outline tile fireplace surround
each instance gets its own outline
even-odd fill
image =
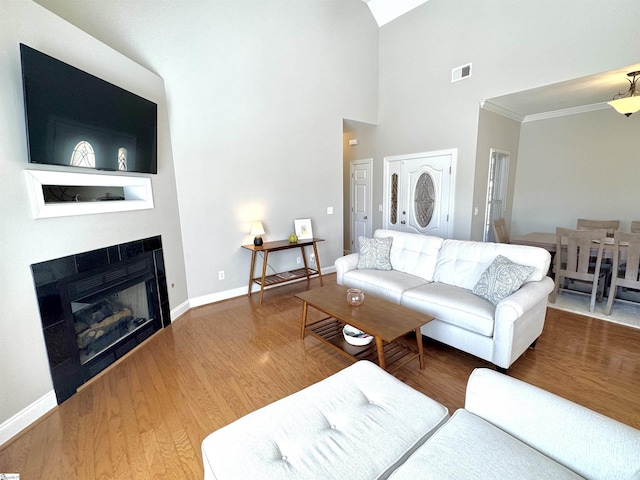
[[[156,236],[35,264],[31,266],[39,305],[44,336],[57,402],[61,403],[75,393],[77,388],[162,328],[171,324],[161,238]]]

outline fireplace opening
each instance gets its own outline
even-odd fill
[[[61,403],[75,393],[79,387],[162,328],[171,324],[160,236],[44,262],[32,266],[51,371],[57,399]]]
[[[91,378],[153,333],[161,328],[160,319],[156,314],[159,310],[152,258],[152,254],[148,253],[130,260],[118,262],[89,272],[61,279],[58,286],[62,296],[70,342],[81,367],[82,375],[85,381]]]
[[[142,328],[153,320],[153,315],[149,313],[148,294],[145,281],[112,294],[99,293],[89,298],[83,298],[71,302],[74,329],[76,336],[76,343],[79,349],[80,363],[84,365],[125,337]]]

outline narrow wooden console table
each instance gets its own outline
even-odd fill
[[[248,292],[248,296],[252,296],[252,283],[260,284],[260,303],[262,303],[263,297],[263,291],[266,286],[271,286],[303,278],[310,279],[313,275],[318,275],[322,287],[323,283],[320,262],[316,246],[317,242],[321,242],[325,239],[314,238],[307,240],[300,240],[296,243],[291,243],[287,240],[276,241],[272,242],[264,242],[262,246],[248,245],[244,245],[241,247],[252,251]],[[270,252],[292,249],[293,248],[300,248],[301,250],[304,267],[284,272],[267,275],[268,256]],[[309,268],[305,254],[305,246],[312,246],[315,257],[316,269]],[[262,273],[260,277],[254,277],[254,272],[256,260],[256,254],[263,251],[263,258]]]

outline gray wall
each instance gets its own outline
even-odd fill
[[[318,246],[322,266],[331,266],[343,250],[342,143],[342,118],[351,118],[371,122],[377,120],[378,64],[378,28],[366,5],[359,0],[263,0],[158,2],[154,0],[137,0],[122,8],[122,3],[97,0],[39,0],[44,5],[164,78],[168,97],[189,292],[190,299],[246,288],[250,254],[239,247],[252,241],[249,231],[251,221],[263,220],[266,241],[287,238],[296,218],[311,218],[314,235],[327,240]],[[277,270],[295,265],[295,251],[271,255],[270,264]],[[226,280],[218,280],[218,271],[225,270]],[[327,215],[327,207],[333,207],[334,215]]]
[[[150,236],[162,235],[171,309],[187,300],[186,280],[179,220],[175,177],[163,80],[29,0],[0,1],[0,147],[0,273],[0,387],[0,424],[51,392],[52,385],[30,264]],[[21,42],[89,72],[158,103],[158,175],[151,175],[155,208],[149,210],[34,220],[31,212],[24,170],[43,168],[38,165],[30,166],[28,162],[19,52]]]
[[[483,241],[484,225],[486,210],[488,179],[491,150],[498,150],[511,153],[509,165],[509,188],[507,194],[506,211],[504,216],[508,231],[511,220],[515,181],[518,164],[518,154],[521,123],[480,108],[475,167],[476,171],[474,189],[472,225],[470,239]],[[474,214],[477,206],[478,213]]]
[[[554,232],[556,226],[575,228],[577,218],[604,219],[620,219],[622,229],[629,231],[630,221],[640,219],[640,114],[635,114],[627,118],[611,109],[591,112],[522,124],[511,230],[511,236],[537,231],[542,232]]]
[[[380,29],[380,75],[379,120],[376,163],[386,156],[454,148],[458,148],[458,165],[453,236],[457,238],[470,238],[473,218],[474,188],[480,184],[486,192],[486,168],[476,168],[479,103],[489,98],[610,70],[637,63],[640,38],[636,0],[615,0],[610,2],[575,0],[508,1],[504,0],[430,0],[424,4]],[[473,62],[472,77],[451,84],[451,68]],[[618,187],[608,182],[602,192],[612,192]],[[374,204],[382,203],[374,198]]]
[[[296,218],[311,218],[315,236],[327,239],[319,245],[321,264],[327,268],[342,254],[342,118],[349,117],[371,122],[377,119],[378,28],[366,5],[359,0],[268,0],[157,2],[153,0],[122,2],[58,0],[38,2],[57,12],[65,21],[29,0],[0,1],[1,122],[2,206],[2,315],[0,327],[0,424],[52,390],[29,264],[138,237],[162,234],[166,245],[171,307],[218,293],[224,297],[246,291],[250,254],[239,246],[251,242],[249,227],[252,220],[262,220],[267,230],[266,241],[287,238]],[[156,209],[148,211],[32,221],[22,170],[27,167],[18,46],[21,41],[158,102],[160,109],[160,173],[152,177]],[[270,263],[276,269],[295,266],[295,251],[271,256]],[[217,280],[220,269],[226,272],[226,280]],[[110,49],[107,45],[134,60],[138,65]],[[74,23],[95,38],[84,33],[66,21]],[[334,215],[327,215],[327,206],[334,209]]]

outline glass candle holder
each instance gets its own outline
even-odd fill
[[[359,306],[363,304],[365,296],[363,291],[361,289],[351,288],[347,292],[347,301],[350,305],[355,306]]]

